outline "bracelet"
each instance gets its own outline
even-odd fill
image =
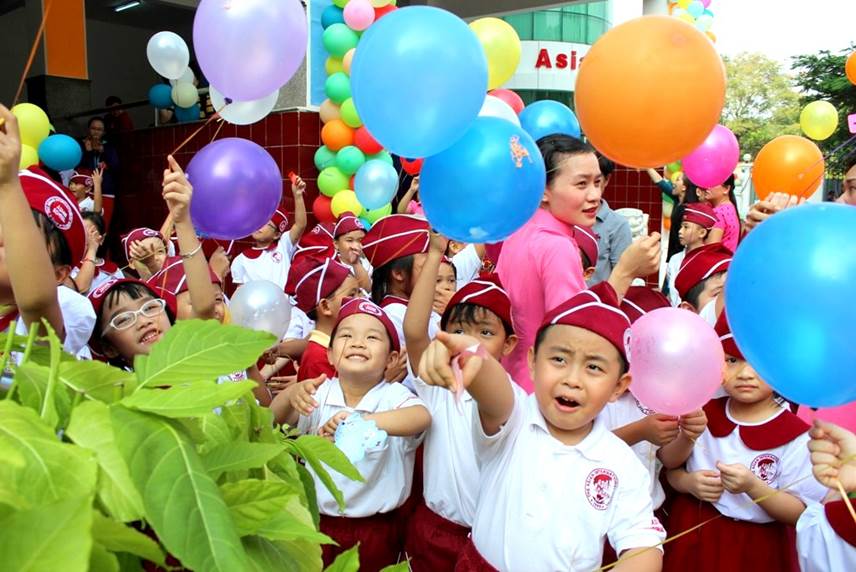
[[[96,263],[94,259],[90,258],[86,258],[81,260],[81,266],[87,262],[89,262],[93,264],[94,265],[96,265]]]
[[[197,247],[190,252],[186,254],[180,254],[180,257],[184,260],[192,258],[192,257],[202,250],[202,243],[200,242]]]

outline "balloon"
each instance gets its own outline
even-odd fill
[[[352,29],[358,31],[366,30],[375,20],[375,13],[372,4],[367,0],[350,0],[344,9],[344,19],[346,24]]]
[[[312,213],[319,222],[335,222],[336,218],[330,209],[332,199],[324,194],[317,196],[312,205]]]
[[[37,150],[30,146],[25,144],[22,144],[19,166],[20,169],[25,169],[33,165],[37,165],[39,161],[39,158]]]
[[[678,172],[673,173],[670,179],[673,184],[675,184],[684,177],[684,173],[680,171],[676,171]]]
[[[703,144],[682,160],[683,169],[688,178],[697,186],[703,188],[710,188],[722,184],[734,171],[740,158],[739,145],[735,136],[728,128],[722,125],[716,125]]]
[[[361,126],[362,124],[361,120],[358,114],[352,98],[348,98],[341,104],[341,117],[344,123],[350,127],[357,128]]]
[[[341,119],[341,114],[340,107],[334,103],[329,98],[320,105],[319,111],[320,119],[324,124],[336,119]]]
[[[195,154],[188,165],[186,171],[194,190],[190,213],[195,228],[203,236],[217,239],[234,240],[248,236],[269,222],[280,202],[282,193],[282,176],[276,163],[267,151],[253,142],[238,138],[224,138],[208,144]]]
[[[172,93],[172,88],[166,84],[155,84],[150,89],[148,93],[148,98],[151,105],[158,109],[165,109],[173,106]]]
[[[314,161],[316,168],[320,171],[328,167],[336,165],[337,154],[325,146],[320,146],[314,156]]]
[[[174,87],[178,83],[193,83],[196,79],[195,74],[191,68],[187,67],[180,77],[177,79],[170,79],[169,82],[170,86]]]
[[[687,9],[693,0],[677,0],[677,3],[680,8]]]
[[[371,0],[371,5],[376,8],[378,8],[386,6],[390,4],[395,5],[396,2],[392,0]]]
[[[266,280],[254,280],[238,287],[230,301],[229,308],[233,324],[259,331],[265,331],[271,333],[280,341],[288,330],[291,314],[291,304],[284,292],[277,284]]]
[[[826,407],[842,405],[856,400],[856,385],[850,382],[856,367],[856,354],[853,350],[851,336],[856,318],[856,306],[852,302],[852,289],[856,279],[856,249],[848,247],[856,237],[856,209],[848,205],[824,203],[802,205],[779,213],[764,222],[746,236],[735,253],[729,269],[725,289],[725,305],[733,335],[741,351],[760,377],[788,400],[813,407]],[[785,287],[788,295],[776,297],[775,305],[770,304],[771,293]]]
[[[354,174],[365,164],[366,160],[364,153],[354,146],[347,146],[340,150],[336,156],[336,165],[341,172],[349,176]]]
[[[176,107],[174,109],[176,120],[181,123],[185,122],[198,121],[200,118],[201,110],[200,105],[197,103],[188,108]]]
[[[702,33],[667,16],[644,16],[612,28],[595,43],[582,62],[577,79],[575,95],[575,109],[583,131],[595,148],[619,164],[640,168],[657,168],[688,155],[704,141],[719,121],[725,98],[725,72],[721,58]],[[669,74],[681,78],[682,89],[666,90],[649,78],[661,76],[664,70],[669,70]]]
[[[375,154],[367,156],[367,160],[377,160],[385,162],[390,165],[394,165],[394,161],[392,157],[389,152],[385,150],[381,150],[381,151]]]
[[[375,21],[376,23],[379,19],[397,9],[397,7],[393,5],[388,5],[383,7],[375,9]]]
[[[716,35],[712,32],[708,31],[704,33],[710,41],[714,43],[716,43],[717,39]]]
[[[703,32],[709,31],[712,26],[713,22],[713,17],[709,15],[704,14],[698,17],[695,22],[695,25],[697,29]]]
[[[830,103],[826,101],[815,101],[806,105],[802,111],[800,117],[800,124],[803,131],[810,138],[816,140],[824,140],[830,137],[836,130],[838,123],[838,113],[835,107]]]
[[[504,101],[488,94],[485,98],[482,108],[479,114],[480,117],[496,117],[510,122],[520,127],[520,120],[512,108]]]
[[[348,175],[342,172],[338,167],[333,166],[326,168],[319,173],[317,184],[320,192],[325,195],[331,197],[344,190],[349,188],[349,179]]]
[[[367,210],[364,216],[364,218],[373,224],[382,218],[391,214],[392,214],[392,204],[387,204],[382,207],[377,209]]]
[[[383,150],[383,146],[375,140],[373,136],[368,131],[364,125],[356,130],[354,138],[355,145],[366,154],[375,154],[380,152]]]
[[[852,432],[856,432],[856,402],[835,407],[827,408],[821,408],[815,411],[808,407],[804,406],[800,406],[796,414],[807,423],[812,424],[815,419],[838,425]]]
[[[340,104],[351,97],[351,83],[349,77],[343,72],[338,72],[328,77],[325,83],[325,92],[330,100],[336,104]]]
[[[184,40],[177,33],[166,31],[162,31],[153,35],[148,41],[146,51],[148,60],[153,69],[160,75],[168,79],[178,80],[186,71],[190,60],[190,55],[188,47]]]
[[[447,11],[427,6],[410,6],[396,11],[370,27],[363,35],[351,68],[352,89],[355,104],[364,124],[384,147],[401,156],[429,156],[447,148],[464,134],[480,110],[487,87],[487,63],[481,46],[475,35],[462,20]]]
[[[543,159],[534,140],[521,128],[507,121],[491,117],[479,117],[462,139],[446,150],[425,160],[420,177],[420,199],[428,219],[437,231],[452,239],[470,243],[496,242],[505,239],[526,222],[534,214],[540,203],[546,183],[546,174]]]
[[[179,107],[189,108],[199,101],[199,96],[197,88],[193,84],[185,83],[178,83],[171,91],[171,98],[175,104]]]
[[[694,18],[698,18],[703,14],[705,9],[705,5],[699,0],[693,0],[686,8],[687,12]]]
[[[845,66],[845,72],[847,77],[852,84],[856,84],[856,51],[848,56]]]
[[[577,138],[581,137],[579,120],[568,106],[552,100],[541,100],[531,104],[522,111],[519,116],[522,127],[526,130],[535,141],[543,137],[554,134],[562,134]]]
[[[398,191],[399,177],[394,167],[381,160],[369,160],[357,171],[354,184],[355,194],[361,205],[366,209],[379,208],[393,199]]]
[[[757,196],[762,200],[774,192],[781,192],[800,197],[808,198],[815,192],[821,183],[825,166],[823,156],[816,144],[805,138],[791,135],[784,135],[774,139],[763,147],[756,157],[752,172],[752,178]]]
[[[684,12],[677,15],[677,18],[682,21],[691,25],[695,25],[695,18],[687,12]]]
[[[631,325],[628,356],[632,378],[631,391],[640,402],[658,413],[679,416],[698,410],[711,399],[722,383],[725,362],[721,343],[715,331],[705,320],[695,313],[681,308],[659,308],[644,315]]]
[[[342,148],[353,144],[354,140],[354,130],[349,127],[340,119],[336,119],[328,122],[323,127],[321,133],[322,142],[332,151],[337,151]]]
[[[682,162],[680,161],[676,161],[669,163],[666,167],[667,169],[673,173],[675,173],[682,170]]]
[[[343,60],[343,68],[345,72],[350,75],[351,71],[351,67],[353,58],[356,52],[356,48],[353,48],[344,55]]]
[[[226,97],[240,101],[252,101],[265,97],[288,82],[303,62],[307,47],[308,29],[305,9],[299,0],[243,0],[238,4],[216,0],[201,0],[196,10],[193,27],[193,42],[197,59],[206,78]]]
[[[224,97],[215,87],[211,86],[209,92],[213,108],[219,111],[219,115],[226,121],[232,124],[239,125],[247,125],[258,122],[269,114],[275,106],[279,96],[279,90],[275,91],[264,98],[252,101],[233,101],[227,105]]]
[[[514,91],[506,89],[496,89],[487,94],[498,98],[506,103],[518,114],[523,111],[525,105],[521,97]]]
[[[353,213],[359,216],[364,210],[357,198],[356,194],[350,190],[345,190],[338,193],[332,198],[331,205],[331,211],[336,218],[347,212]]]
[[[333,2],[336,6],[340,8],[344,8],[348,2],[350,0],[333,0]]]
[[[82,158],[82,151],[79,143],[73,138],[64,134],[55,134],[44,139],[38,148],[38,155],[42,163],[51,169],[58,171],[73,169],[79,164]]]
[[[355,48],[360,39],[356,32],[352,30],[345,24],[337,24],[330,25],[323,33],[322,38],[323,44],[326,50],[332,55],[340,58],[351,49]]]
[[[332,75],[336,73],[344,71],[343,63],[342,59],[331,56],[325,61],[325,70],[328,75]]]
[[[322,27],[325,29],[334,24],[339,23],[345,24],[343,11],[341,8],[334,5],[330,5],[323,10],[321,20]]]
[[[412,159],[401,158],[400,161],[401,161],[402,169],[408,174],[412,176],[419,174],[424,163],[424,158]]]
[[[363,217],[359,217],[360,222],[362,223],[366,232],[370,230],[373,225],[372,224],[367,218]]]
[[[712,0],[701,0],[702,3],[705,9],[709,7]]]
[[[519,64],[521,56],[521,44],[519,36],[513,27],[505,21],[498,18],[490,17],[478,19],[471,23],[470,27],[476,35],[484,50],[487,59],[488,71],[488,89],[497,88],[509,80],[514,74]]]
[[[34,148],[38,148],[41,142],[47,138],[51,130],[49,119],[44,111],[39,107],[30,103],[21,103],[14,106],[11,111],[17,118],[19,125],[19,133],[21,142]]]

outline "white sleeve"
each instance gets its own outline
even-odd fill
[[[455,267],[456,272],[457,288],[459,290],[478,276],[478,272],[482,266],[482,261],[478,254],[476,247],[472,244],[468,244],[462,251],[452,257],[452,262]]]
[[[624,551],[631,549],[657,546],[662,552],[662,548],[658,546],[666,537],[665,531],[658,519],[654,516],[651,494],[651,485],[649,473],[628,447],[628,463],[633,465],[623,472],[617,488],[617,497],[613,501],[616,505],[615,518],[611,523],[607,534],[610,542],[619,556]]]
[[[824,505],[814,504],[807,507],[800,517],[796,525],[796,541],[800,567],[803,572],[832,572],[848,570],[856,570],[856,549],[838,536],[827,521]]]
[[[798,437],[786,446],[781,463],[782,470],[778,480],[780,488],[789,487],[788,491],[799,498],[806,506],[821,502],[828,492],[827,488],[820,484],[813,476],[810,455],[808,448],[809,437],[807,433]]]
[[[508,377],[508,383],[512,386],[514,397],[514,404],[510,417],[495,435],[486,435],[481,421],[478,406],[472,408],[472,423],[475,449],[479,464],[483,465],[495,458],[501,453],[503,449],[511,443],[525,424],[526,409],[528,397],[525,392]]]
[[[287,231],[283,233],[278,243],[278,249],[286,261],[287,260],[291,260],[296,250],[295,245],[291,242],[290,233]]]
[[[87,298],[64,286],[59,286],[57,290],[58,300],[63,318],[65,334],[63,348],[71,354],[76,355],[87,345],[94,329],[96,318],[95,313]]]
[[[232,281],[236,284],[242,284],[246,282],[247,278],[244,263],[244,255],[238,255],[233,261],[230,268]]]

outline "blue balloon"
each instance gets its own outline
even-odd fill
[[[777,214],[753,230],[739,246],[730,265],[725,288],[727,316],[736,342],[749,363],[767,383],[788,400],[814,407],[826,407],[842,405],[856,400],[856,385],[852,382],[856,367],[856,352],[853,347],[853,335],[856,324],[856,306],[852,298],[856,275],[856,210],[849,205],[826,204],[806,205]]]
[[[699,0],[695,0],[689,4],[687,8],[688,13],[695,18],[697,18],[705,12],[705,8],[703,3]]]
[[[530,219],[539,206],[546,184],[546,171],[542,156],[533,139],[519,127],[505,120],[491,117],[479,117],[463,137],[450,148],[425,160],[420,177],[420,200],[428,218],[434,228],[443,235],[459,241],[471,243],[497,242],[505,239]]]
[[[151,105],[159,109],[171,108],[173,104],[172,99],[172,90],[170,85],[166,84],[155,84],[149,89],[148,97]]]
[[[188,108],[176,107],[174,111],[177,121],[183,123],[183,122],[198,121],[200,118],[201,109],[198,103]]]
[[[548,100],[541,100],[526,106],[519,116],[523,129],[528,132],[535,141],[547,136],[555,134],[562,134],[577,138],[581,137],[580,124],[573,111],[567,106],[556,101]]]
[[[54,134],[43,140],[38,149],[38,154],[41,161],[50,168],[56,171],[61,171],[73,169],[79,164],[82,158],[82,151],[79,143],[73,138],[64,134]]]
[[[395,196],[398,190],[399,178],[395,168],[382,160],[369,160],[360,167],[355,176],[354,183],[354,190],[361,205],[367,210],[377,209],[390,202]]]
[[[412,6],[390,12],[367,29],[362,37],[351,67],[352,94],[358,113],[368,131],[386,148],[397,155],[411,157],[427,157],[446,149],[465,134],[481,109],[487,87],[487,61],[479,40],[463,20],[447,11],[427,6]]]
[[[367,232],[371,229],[372,225],[372,223],[367,219],[363,217],[360,217],[359,219],[361,223],[362,223],[364,227],[366,232]]]
[[[323,10],[321,17],[321,26],[325,29],[334,24],[339,23],[345,24],[343,9],[342,9],[334,5],[331,5]]]

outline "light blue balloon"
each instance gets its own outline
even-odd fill
[[[408,157],[424,157],[433,155],[447,148],[464,135],[480,111],[487,88],[487,63],[481,43],[464,21],[447,11],[427,6],[412,6],[390,12],[371,26],[362,37],[351,67],[351,77],[353,97],[359,116],[370,133],[386,148],[398,155]]]
[[[171,86],[167,84],[155,84],[149,89],[148,97],[151,105],[156,108],[161,109],[169,108],[173,106],[171,91]]]
[[[360,167],[355,176],[354,183],[354,190],[361,205],[367,210],[379,208],[392,200],[398,191],[399,177],[394,167],[381,160],[369,160]]]
[[[536,141],[549,135],[562,134],[577,138],[581,137],[580,124],[574,113],[568,106],[553,100],[541,100],[526,106],[519,116],[522,128]]]
[[[712,27],[713,21],[713,17],[703,14],[697,18],[695,22],[696,27],[699,31],[706,32]]]
[[[334,24],[339,23],[345,23],[342,9],[334,5],[331,5],[323,10],[321,17],[321,26],[325,29]]]
[[[695,18],[697,18],[703,14],[705,10],[704,4],[699,0],[695,0],[691,2],[687,8],[687,12]]]
[[[38,154],[41,161],[48,167],[56,171],[61,171],[73,169],[79,164],[82,158],[82,151],[78,142],[73,138],[64,134],[54,134],[44,139],[38,148]]]
[[[371,228],[373,226],[372,223],[365,218],[364,217],[360,217],[359,219],[361,223],[362,223],[364,227],[366,232],[368,232]]]
[[[852,297],[856,273],[856,210],[851,206],[826,203],[819,205],[806,205],[780,212],[756,228],[742,241],[731,262],[725,288],[727,316],[736,342],[748,362],[765,382],[790,401],[814,407],[826,407],[842,405],[856,400],[856,386],[853,382],[856,360],[853,338],[856,310]]]
[[[178,122],[182,123],[200,120],[200,113],[201,111],[200,106],[198,103],[188,108],[176,107],[175,110],[175,115]]]
[[[529,220],[539,206],[546,183],[546,172],[542,156],[534,140],[519,127],[505,120],[492,117],[479,117],[463,137],[450,148],[425,160],[420,177],[420,200],[428,218],[434,228],[443,235],[459,241],[471,243],[497,242],[505,239]]]

